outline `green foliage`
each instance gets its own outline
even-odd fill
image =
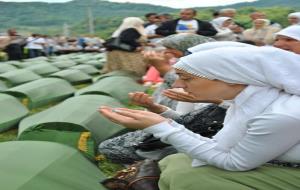
[[[35,2],[27,3],[0,2],[0,10],[1,14],[0,21],[1,22],[0,31],[5,32],[6,29],[11,28],[17,28],[20,32],[27,33],[41,33],[53,35],[62,33],[62,27],[64,23],[70,24],[71,35],[75,36],[80,35],[86,35],[88,31],[87,11],[90,7],[95,18],[95,27],[96,35],[101,37],[107,39],[119,25],[124,17],[133,16],[137,16],[143,18],[143,15],[149,12],[165,12],[170,13],[176,18],[179,14],[179,10],[166,7],[144,4],[122,3],[114,3],[103,0],[76,0],[66,3],[39,3]],[[264,11],[271,20],[279,23],[284,26],[288,25],[286,17],[290,12],[300,11],[300,1],[292,0],[261,0],[249,3],[242,3],[231,5],[229,7],[238,8],[238,13],[236,20],[247,27],[252,26],[248,15],[252,12],[258,10]],[[212,12],[225,7],[212,7],[208,8],[198,8],[198,14],[197,18],[204,20],[212,20]]]

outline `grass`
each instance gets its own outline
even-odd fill
[[[0,134],[0,142],[3,142],[16,140],[17,135],[17,131],[19,130],[16,129],[11,129],[11,130],[1,133]]]
[[[98,163],[98,167],[107,177],[111,177],[116,174],[116,172],[121,170],[125,168],[125,167],[120,164],[118,164],[114,163],[107,159],[103,156],[102,155],[103,160],[102,158]]]

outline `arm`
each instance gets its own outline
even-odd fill
[[[217,31],[210,23],[202,21],[198,21],[198,28],[199,26],[197,33],[197,34],[205,36],[213,36],[218,33],[217,32]]]
[[[281,155],[291,148],[299,142],[299,132],[300,134],[299,120],[288,116],[282,115],[263,115],[251,120],[248,125],[248,129],[245,135],[232,147],[225,150],[218,142],[217,140],[205,138],[186,129],[182,126],[173,122],[169,123],[165,122],[155,125],[145,129],[145,132],[152,133],[155,137],[159,138],[164,142],[171,144],[179,151],[187,154],[191,157],[223,169],[233,171],[246,171],[257,167]]]

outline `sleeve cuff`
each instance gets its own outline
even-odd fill
[[[143,130],[144,132],[149,133],[156,134],[168,132],[168,133],[171,132],[179,130],[177,128],[179,127],[177,123],[172,120],[167,120],[165,121],[164,121],[160,123],[153,125]]]

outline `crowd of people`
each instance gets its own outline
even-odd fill
[[[235,9],[224,9],[214,14],[215,18],[210,22],[195,19],[196,11],[192,9],[183,9],[178,19],[169,18],[163,22],[159,21],[160,17],[154,13],[147,14],[148,23],[144,23],[140,18],[134,17],[125,18],[112,37],[120,40],[118,45],[108,48],[105,72],[116,70],[127,70],[144,77],[144,81],[162,82],[152,96],[143,92],[133,92],[129,94],[133,104],[144,107],[147,111],[122,108],[114,108],[107,106],[98,109],[101,114],[112,121],[130,129],[136,130],[102,142],[99,146],[99,152],[114,162],[127,165],[133,162],[148,159],[159,160],[160,173],[159,190],[242,189],[300,189],[300,148],[299,144],[300,102],[300,82],[298,76],[300,72],[300,20],[299,13],[291,13],[288,17],[291,26],[284,28],[278,23],[268,20],[263,12],[254,12],[249,15],[252,20],[252,28],[245,28],[234,20]],[[123,48],[122,43],[132,45],[133,49]]]
[[[26,58],[33,58],[41,56],[49,56],[75,52],[99,52],[103,51],[103,46],[104,40],[98,37],[94,36],[81,36],[76,38],[74,37],[68,37],[57,35],[53,37],[47,35],[37,34],[32,34],[28,37],[23,36],[18,34],[15,29],[10,29],[7,31],[7,35],[0,36],[0,50],[5,51],[8,55],[8,60],[20,60]]]

